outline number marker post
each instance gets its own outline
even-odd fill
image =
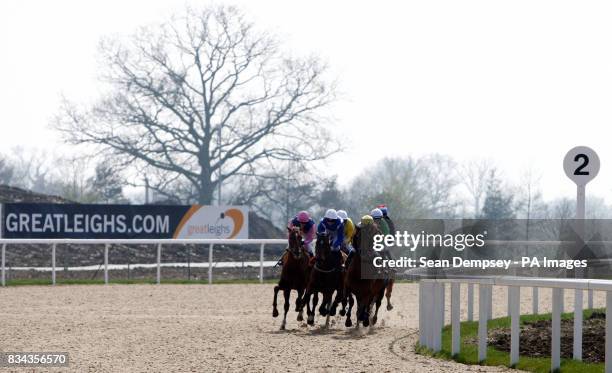
[[[564,170],[566,174],[577,186],[576,225],[576,232],[582,240],[584,236],[585,202],[585,190],[586,184],[596,177],[600,168],[600,161],[596,152],[591,148],[584,146],[578,146],[571,149],[565,156],[563,164]],[[575,289],[574,321],[573,356],[574,360],[582,360],[582,343],[583,301],[583,291],[580,289]],[[588,292],[590,304],[592,303],[592,291]]]
[[[564,170],[566,174],[577,186],[577,198],[576,219],[585,219],[585,188],[586,184],[596,177],[600,168],[600,162],[597,153],[591,148],[584,146],[578,146],[571,149],[565,156],[563,164]]]

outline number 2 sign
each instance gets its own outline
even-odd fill
[[[598,155],[593,149],[585,146],[578,146],[571,149],[565,156],[563,163],[564,170],[567,176],[579,186],[584,186],[598,175],[600,167],[600,163]]]

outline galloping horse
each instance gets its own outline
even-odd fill
[[[376,303],[376,310],[372,318],[372,325],[376,324],[377,320],[377,314],[387,285],[389,285],[387,302],[389,302],[392,284],[388,284],[384,279],[367,279],[362,278],[362,260],[364,260],[364,265],[372,265],[372,260],[375,255],[371,244],[373,236],[378,232],[374,226],[370,225],[364,225],[361,229],[361,242],[359,247],[354,247],[355,253],[347,270],[345,281],[345,293],[348,298],[349,307],[347,313],[347,318],[345,324],[348,327],[352,326],[351,313],[354,302],[352,296],[354,294],[357,301],[357,309],[356,313],[357,321],[356,326],[359,327],[360,320],[366,327],[370,325],[370,316],[372,305]],[[390,306],[390,303],[388,303],[387,310]]]
[[[337,291],[339,296],[335,298],[340,300],[343,288],[343,273],[336,268],[332,255],[330,237],[324,233],[317,233],[316,247],[315,248],[316,254],[315,263],[311,272],[305,294],[302,300],[301,309],[305,304],[307,307],[307,323],[314,326],[314,316],[315,310],[318,300],[318,292],[322,292],[323,298],[322,303],[319,309],[319,313],[323,316],[327,316],[326,321],[326,327],[329,327],[329,318],[336,314],[337,301],[332,302],[333,291]],[[313,300],[312,309],[310,306],[310,296],[313,295]]]
[[[289,234],[289,246],[286,250],[286,252],[282,259],[283,264],[280,279],[277,286],[274,286],[273,317],[277,317],[279,313],[277,309],[277,297],[279,290],[283,289],[284,299],[284,317],[281,326],[281,330],[285,329],[287,315],[290,305],[290,294],[291,290],[295,290],[299,293],[296,302],[296,312],[298,312],[297,321],[303,321],[303,315],[302,308],[300,307],[303,294],[306,287],[310,272],[309,261],[309,257],[303,245],[301,233],[299,227],[288,228]]]

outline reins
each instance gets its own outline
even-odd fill
[[[316,261],[313,267],[314,267],[315,271],[316,270],[323,273],[330,273],[336,271],[336,268],[333,268],[329,270],[324,270],[318,267]]]

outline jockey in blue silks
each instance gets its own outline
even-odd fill
[[[317,233],[320,234],[326,233],[330,239],[331,244],[331,248],[335,262],[335,267],[341,270],[341,264],[340,250],[344,241],[344,226],[341,218],[339,218],[335,209],[328,209],[323,217],[320,221],[317,227]]]

